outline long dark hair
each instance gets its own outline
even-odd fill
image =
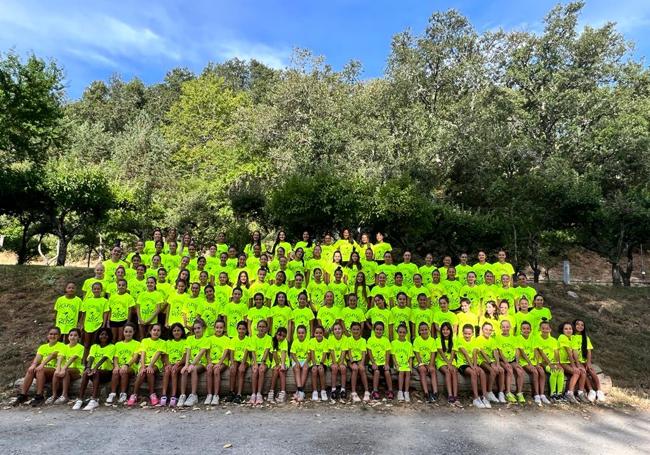
[[[449,322],[446,321],[441,324],[440,332],[441,344],[443,352],[447,353],[451,353],[453,349],[453,328]],[[443,334],[442,330],[445,326],[448,328],[450,333],[448,338],[446,339]]]
[[[280,242],[280,234],[283,233],[285,234],[285,242],[286,240],[286,232],[283,230],[281,230],[277,233],[275,241],[271,250],[271,254],[275,256],[276,248]],[[285,252],[285,254],[288,254],[288,252]]]
[[[576,326],[577,322],[579,321],[583,323],[583,330],[580,334],[582,338],[581,341],[581,349],[582,357],[586,360],[588,353],[588,341],[586,325],[585,321],[581,319],[577,319],[572,322],[574,333],[574,337],[578,332]]]
[[[278,346],[279,344],[277,339],[277,335],[282,332],[283,334],[284,332],[286,338],[287,333],[287,329],[283,327],[279,327],[276,332],[275,336],[272,339],[273,350],[276,351],[278,350]]]

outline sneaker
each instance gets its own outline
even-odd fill
[[[380,399],[380,395],[379,395],[378,391],[373,391],[372,394],[372,400],[378,400]]]
[[[74,404],[72,408],[74,410],[79,410],[81,409],[83,405],[83,401],[81,399],[77,399]]]
[[[342,400],[347,400],[347,393],[345,389],[341,389],[340,393],[339,394],[339,398]]]
[[[36,407],[42,405],[45,400],[44,396],[42,395],[36,395],[32,400],[31,402],[31,406]]]
[[[152,393],[149,397],[151,406],[156,406],[158,405],[160,401],[155,393]]]
[[[168,399],[167,396],[163,395],[161,398],[159,403],[158,406],[163,407],[165,407],[167,404]]]
[[[254,405],[256,401],[256,395],[254,392],[250,397],[248,403],[249,404]]]
[[[84,408],[83,410],[86,411],[91,411],[97,408],[99,405],[98,401],[92,398]]]
[[[116,398],[116,393],[114,393],[110,392],[105,402],[106,407],[107,406],[111,406],[114,402]]]
[[[583,390],[579,390],[577,394],[577,397],[578,401],[587,403],[586,402],[588,401],[585,394]]]
[[[588,401],[593,403],[596,399],[597,393],[596,395],[596,391],[592,389],[588,392],[587,397]]]
[[[550,405],[551,403],[551,401],[545,396],[547,395],[542,394],[540,397],[542,403],[546,405]]]
[[[299,401],[305,401],[306,395],[305,397],[305,393],[304,391],[300,391],[299,394]]]
[[[410,394],[407,390],[405,393],[404,391],[404,401],[406,402],[410,402]]]
[[[321,390],[320,396],[322,401],[328,401],[328,398],[326,390]]]
[[[515,403],[517,402],[517,398],[510,392],[508,392],[505,397],[506,397],[507,402],[511,403]]]
[[[401,390],[397,392],[397,401],[399,402],[403,402],[404,400],[404,394]]]
[[[255,403],[257,405],[262,405],[264,402],[263,398],[261,393],[258,393],[257,396]]]
[[[535,395],[534,397],[534,401],[536,405],[541,407],[542,405],[542,403],[540,395]]]
[[[394,398],[394,392],[392,391],[387,391],[385,395],[387,400],[393,400]]]
[[[214,406],[219,405],[220,398],[219,395],[216,394],[212,396],[212,401],[211,399],[210,405]]]
[[[187,398],[184,404],[186,407],[190,407],[195,406],[198,402],[198,396],[195,394],[190,394]]]
[[[605,402],[606,400],[606,398],[604,393],[602,390],[598,390],[596,393],[598,402]]]
[[[271,402],[274,401],[275,397],[275,394],[273,390],[270,390],[267,396],[267,401]]]
[[[188,397],[184,394],[181,394],[178,399],[176,403],[176,406],[181,407],[185,406],[185,402],[187,398]]]
[[[577,404],[578,402],[578,401],[572,391],[568,391],[565,395],[566,401],[567,399],[570,403]]]
[[[521,393],[517,393],[516,396],[517,402],[520,404],[526,404],[526,400],[523,394],[523,393],[519,392]]]
[[[352,392],[351,395],[352,401],[356,403],[360,402],[361,400],[357,393],[356,392]]]
[[[205,399],[203,404],[206,405],[210,405],[212,400],[213,395],[212,394],[208,394]]]
[[[432,394],[433,400],[433,402],[435,402],[439,400],[439,396],[437,392],[433,392]]]
[[[54,403],[55,399],[55,397],[53,396],[51,396],[47,398],[44,403],[46,405],[52,405]]]
[[[54,404],[57,405],[64,405],[68,403],[68,397],[62,396],[60,396],[56,401],[55,399]]]
[[[489,409],[493,408],[492,407],[489,400],[485,397],[481,397],[481,400],[485,408]]]
[[[18,393],[12,404],[15,406],[19,405],[27,401],[28,397],[27,395],[20,393],[19,395]]]
[[[453,406],[454,402],[454,397],[452,396],[448,396],[448,404]]]
[[[426,402],[428,403],[432,403],[434,402],[433,398],[433,394],[432,393],[428,393],[426,397]]]
[[[136,394],[132,394],[129,398],[127,402],[127,406],[133,406],[137,403],[138,399],[137,395]]]
[[[498,403],[499,401],[499,400],[491,390],[489,393],[488,391],[486,398],[490,401],[488,402]]]
[[[233,402],[236,395],[232,392],[230,392],[224,399],[223,401],[227,403],[229,402]]]
[[[473,403],[474,407],[478,408],[479,409],[484,409],[485,407],[485,406],[481,400],[482,399],[476,398],[478,399],[474,399],[472,403]]]
[[[498,397],[498,402],[501,403],[506,403],[507,401],[505,396],[503,392],[499,392]]]
[[[337,389],[332,389],[330,395],[331,400],[337,400],[339,397],[339,393]]]
[[[236,394],[233,399],[232,402],[235,404],[240,404],[242,403],[242,399],[241,395],[237,394]]]
[[[317,391],[313,391],[311,400],[316,402],[320,401],[318,392]]]
[[[125,393],[120,393],[118,401],[118,404],[122,404],[126,402],[127,400],[127,394]]]
[[[363,401],[366,402],[370,401],[370,395],[369,391],[366,391],[364,392]]]
[[[286,392],[284,391],[280,391],[277,397],[276,401],[279,403],[283,403],[286,399]]]

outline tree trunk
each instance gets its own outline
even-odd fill
[[[625,266],[625,270],[621,272],[622,279],[623,281],[623,285],[627,287],[631,286],[631,278],[634,267],[633,256],[633,250],[632,246],[628,244],[627,247],[626,261]]]
[[[621,268],[619,264],[615,262],[611,262],[612,271],[612,275],[613,285],[616,286],[622,286]]]
[[[63,236],[59,237],[59,248],[57,256],[56,265],[59,266],[64,266],[66,261],[68,245],[70,240],[64,237],[66,236]]]
[[[31,236],[29,234],[29,229],[31,222],[27,221],[22,223],[22,231],[21,242],[18,254],[17,264],[22,265],[26,263],[29,258],[28,245],[29,240]]]

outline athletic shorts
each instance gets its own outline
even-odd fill
[[[120,328],[125,326],[127,322],[127,320],[121,321],[115,321],[111,320],[110,319],[109,324],[111,328]]]
[[[462,365],[458,367],[459,372],[463,375],[464,375],[466,370],[471,366],[468,365]]]
[[[389,368],[384,365],[378,365],[378,370],[380,374],[384,374],[384,372],[389,371],[390,373],[390,368]],[[374,371],[372,367],[372,364],[369,364],[367,368],[370,374],[371,372],[371,375]]]
[[[307,360],[306,359],[304,360],[298,360],[298,362],[292,362],[292,367],[296,366],[300,366],[301,368],[306,364]]]

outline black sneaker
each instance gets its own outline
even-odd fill
[[[42,395],[36,395],[32,400],[31,402],[31,406],[36,407],[42,405],[45,400],[44,396]]]
[[[338,399],[339,395],[338,389],[333,389],[335,390],[332,390],[330,396],[332,401]]]
[[[431,394],[433,399],[433,402],[438,401],[439,397],[438,398],[438,393],[435,393],[435,392]]]
[[[20,393],[19,395],[18,393],[12,404],[15,406],[17,406],[27,401],[28,400],[28,396],[24,394]]]
[[[230,392],[230,394],[225,397],[224,397],[223,401],[228,403],[233,402],[236,396],[234,393],[235,392]]]
[[[339,396],[341,400],[346,400],[347,398],[347,393],[345,389],[344,389],[340,392]]]
[[[241,395],[237,394],[233,399],[232,402],[236,404],[241,404],[242,400],[242,399]]]
[[[427,400],[428,403],[434,403],[435,401],[433,394],[434,393],[430,393],[432,392],[428,393]]]

